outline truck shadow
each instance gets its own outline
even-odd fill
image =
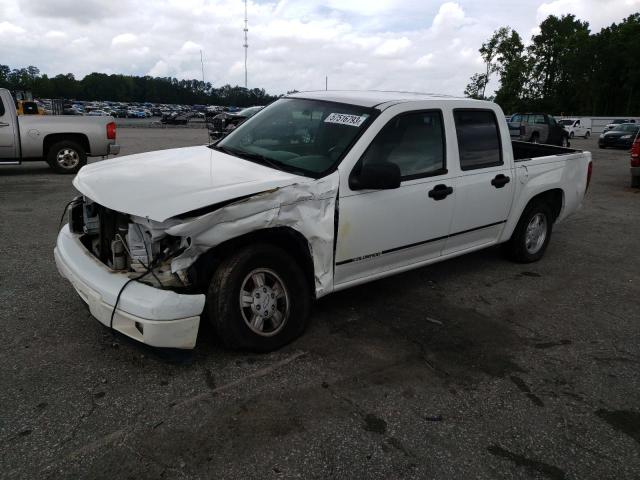
[[[524,371],[513,359],[512,353],[525,343],[513,330],[508,320],[514,314],[507,309],[496,314],[484,313],[496,311],[487,300],[476,297],[457,301],[455,293],[442,286],[456,277],[490,268],[497,262],[504,262],[499,248],[491,248],[334,294],[318,301],[310,330],[299,342],[304,347],[327,356],[348,356],[352,365],[385,358],[390,362],[399,360],[397,351],[414,359],[410,362],[425,365],[447,383],[467,385],[478,381],[478,373],[500,378]],[[349,355],[342,352],[360,352],[360,355]]]

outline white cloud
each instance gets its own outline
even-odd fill
[[[537,17],[538,23],[545,19],[548,15],[554,15],[558,16],[568,14],[574,14],[578,19],[589,22],[592,30],[598,30],[620,20],[625,17],[634,12],[640,10],[640,0],[553,0],[541,4],[537,10]]]
[[[169,75],[170,70],[168,64],[162,60],[159,60],[147,73],[147,75],[158,77],[165,77]]]
[[[430,53],[421,57],[416,60],[415,65],[420,68],[428,68],[432,66],[433,64],[433,60],[434,54]]]
[[[138,41],[138,37],[134,34],[130,33],[124,33],[114,37],[111,42],[111,46],[125,46],[134,45]]]
[[[26,31],[25,29],[19,26],[6,21],[2,21],[4,22],[0,22],[0,35],[8,35],[6,36],[15,35],[23,35]]]
[[[597,28],[622,18],[640,9],[640,0],[520,0],[516,7],[501,0],[470,1],[424,0],[420,2],[401,0],[249,0],[249,87],[265,87],[270,93],[324,88],[325,75],[329,76],[329,88],[364,89],[368,88],[428,91],[460,95],[472,74],[483,69],[477,48],[499,27],[508,25],[520,32],[526,41],[532,30],[546,15],[572,12]],[[203,50],[205,78],[215,84],[244,84],[243,0],[158,0],[143,2],[118,0],[0,0],[0,62],[15,68],[35,64],[47,75],[72,72],[79,78],[93,71],[113,73],[201,78],[199,50]],[[40,25],[36,30],[26,25]]]
[[[182,52],[187,53],[196,53],[203,49],[202,45],[196,43],[191,41],[187,41],[182,45],[181,50]]]
[[[394,56],[406,51],[412,44],[410,40],[406,37],[399,38],[386,40],[375,49],[374,54],[378,56],[387,57]]]
[[[433,21],[433,28],[439,30],[454,29],[462,26],[466,23],[468,23],[468,19],[466,18],[465,13],[461,6],[456,2],[448,2],[441,5],[438,12]]]

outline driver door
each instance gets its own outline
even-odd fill
[[[336,242],[334,286],[338,288],[396,272],[440,256],[449,231],[456,195],[455,174],[448,171],[446,164],[446,142],[443,115],[440,110],[427,110],[400,114],[388,121],[375,137],[350,174],[355,175],[360,165],[367,163],[388,162],[397,164],[401,173],[401,184],[399,188],[384,190],[353,190],[349,187],[341,191],[338,212],[338,230]]]

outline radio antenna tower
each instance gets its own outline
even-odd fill
[[[245,7],[244,28],[244,42],[243,46],[245,51],[244,67],[245,65],[245,87],[247,90],[248,86],[247,61],[248,53],[248,25],[247,4],[247,0],[244,0]]]

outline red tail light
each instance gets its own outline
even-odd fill
[[[115,122],[111,122],[106,125],[106,131],[107,139],[111,140],[115,140],[116,138],[116,126]]]
[[[590,161],[588,165],[587,178],[585,193],[588,189],[590,184],[591,178],[592,177],[593,165],[592,161]]]
[[[632,146],[631,153],[631,166],[634,167],[640,167],[640,136],[638,136],[635,140]]]

